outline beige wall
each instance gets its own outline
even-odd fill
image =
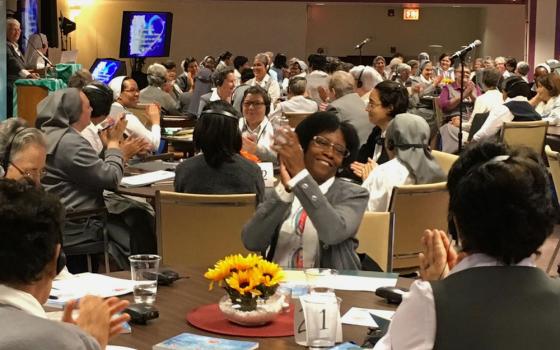
[[[174,13],[174,20],[170,57],[179,63],[186,55],[201,57],[210,54],[216,55],[227,49],[234,53],[249,56],[264,50],[281,51],[290,56],[305,57],[319,47],[325,47],[329,55],[345,56],[358,53],[352,47],[366,37],[371,36],[372,40],[364,49],[364,55],[380,54],[389,56],[391,45],[407,56],[415,56],[421,51],[430,51],[429,46],[435,44],[443,46],[438,50],[430,50],[435,54],[445,50],[451,52],[477,38],[483,40],[484,44],[480,50],[492,55],[499,54],[512,54],[518,57],[523,54],[524,6],[501,5],[499,9],[441,7],[429,6],[421,9],[420,20],[416,22],[406,22],[402,20],[402,9],[395,5],[395,17],[387,17],[387,6],[367,4],[330,4],[319,6],[293,2],[241,1],[147,0],[95,0],[94,5],[83,9],[76,21],[79,29],[72,34],[73,48],[80,50],[79,61],[88,68],[96,57],[118,57],[122,14],[123,10],[169,11]],[[505,9],[508,15],[505,21],[501,16],[499,25],[491,19]],[[512,42],[511,33],[521,37]]]
[[[535,65],[554,57],[555,43],[556,8],[556,1],[549,0],[541,1],[537,1],[536,30],[535,57]]]
[[[308,49],[324,46],[328,49],[328,53],[336,56],[356,55],[358,51],[353,49],[354,45],[367,37],[372,37],[372,41],[364,47],[363,55],[378,55],[391,56],[390,47],[395,46],[397,51],[407,56],[414,56],[423,51],[430,51],[429,45],[442,45],[441,51],[456,51],[458,47],[479,38],[481,34],[480,20],[482,12],[480,8],[427,7],[420,10],[420,21],[403,21],[402,16],[402,8],[359,4],[349,5],[311,6],[309,10]],[[386,11],[391,8],[395,8],[395,17],[388,17]]]
[[[525,31],[525,7],[512,5],[488,5],[484,10],[482,18],[482,22],[483,34],[481,39],[484,44],[481,51],[481,56],[489,55],[493,57],[500,56],[511,56],[515,57],[519,60],[526,60],[525,44],[526,40]]]

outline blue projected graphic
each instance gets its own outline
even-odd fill
[[[23,37],[27,40],[32,34],[39,33],[38,23],[39,19],[38,12],[38,0],[25,0],[24,5],[22,16],[22,25]]]
[[[123,11],[123,15],[120,46],[120,57],[126,58],[163,57],[169,56],[171,34],[172,30],[173,14],[169,12],[152,12],[130,11]]]
[[[95,79],[107,84],[114,78],[118,71],[120,67],[121,62],[117,61],[107,60],[99,60],[98,64],[93,70],[92,75]]]
[[[144,14],[140,15],[133,15],[130,26],[129,49],[130,55],[142,57],[147,56],[164,56],[165,48],[166,24],[166,19],[158,14]]]

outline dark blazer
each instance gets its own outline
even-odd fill
[[[22,78],[19,74],[20,70],[25,69],[25,64],[23,56],[18,54],[15,49],[12,45],[8,43],[6,51],[7,55],[7,78],[10,89],[15,81],[16,80]]]
[[[369,197],[368,191],[360,186],[337,178],[324,196],[316,181],[309,175],[296,184],[292,191],[305,209],[317,232],[320,246],[320,261],[316,262],[318,267],[333,268],[340,270],[359,270],[361,266],[356,250],[358,243],[355,236],[360,225]],[[267,199],[259,205],[254,216],[244,227],[242,233],[242,240],[247,249],[253,251],[264,251],[270,246],[272,254],[268,255],[272,258],[281,226],[289,215],[292,203],[282,201],[275,190],[267,192]]]

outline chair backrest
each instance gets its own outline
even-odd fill
[[[390,263],[391,261],[392,250],[390,236],[392,220],[392,215],[388,212],[365,212],[356,237],[359,241],[358,252],[368,254],[381,268],[385,273],[391,269]]]
[[[156,196],[156,219],[158,242],[158,251],[164,264],[174,266],[211,266],[220,259],[229,254],[247,252],[243,245],[241,238],[242,226],[253,216],[256,205],[256,194],[220,195],[204,195],[157,191]]]
[[[474,135],[481,129],[489,115],[489,111],[484,113],[478,113],[473,116],[472,119],[471,127],[469,131],[468,141],[472,140]]]
[[[557,195],[560,195],[560,161],[559,152],[554,152],[547,144],[545,147],[545,151],[549,165],[550,173],[551,173],[554,185]]]
[[[440,151],[432,150],[431,153],[434,158],[446,175],[450,172],[449,171],[454,163],[458,158],[458,156],[456,155]]]
[[[406,185],[393,188],[389,210],[394,216],[393,232],[392,236],[393,256],[392,268],[410,268],[419,266],[418,253],[422,252],[422,246],[420,240],[425,229],[441,229],[447,231],[448,223],[448,209],[449,197],[446,186],[446,182],[439,182],[441,183],[417,185]]]
[[[500,140],[509,145],[521,145],[529,147],[539,154],[542,154],[543,150],[548,126],[548,121],[542,121],[520,122],[505,122],[501,131]]]
[[[288,119],[289,124],[291,128],[296,128],[299,124],[302,121],[307,117],[313,113],[305,112],[302,113],[298,112],[284,112],[284,116]]]
[[[37,111],[36,109],[39,102],[48,96],[48,92],[47,88],[40,86],[35,86],[17,85],[17,111],[18,117],[24,119],[29,127],[35,127],[35,124],[37,116]]]

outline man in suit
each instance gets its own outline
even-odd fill
[[[62,322],[54,321],[48,319],[41,305],[47,301],[55,276],[62,271],[65,264],[65,257],[61,249],[62,237],[61,232],[63,221],[63,207],[57,198],[27,183],[3,179],[0,183],[0,222],[4,223],[0,229],[0,321],[2,325],[2,335],[0,339],[0,350],[40,349],[49,350],[104,350],[110,338],[118,334],[122,328],[122,323],[129,319],[128,314],[112,317],[127,308],[128,301],[121,301],[115,297],[104,300],[98,297],[88,296],[81,298],[79,302],[71,301],[66,304]],[[73,318],[72,311],[79,305],[79,316]]]
[[[372,130],[373,126],[369,121],[368,114],[365,109],[363,101],[358,94],[354,92],[354,88],[355,80],[351,74],[343,71],[338,71],[333,73],[329,81],[329,91],[332,101],[326,111],[334,112],[343,121],[347,121],[355,127],[358,133],[360,145],[365,144]]]
[[[18,79],[26,78],[29,79],[35,79],[40,78],[38,74],[30,72],[24,68],[25,63],[24,58],[17,43],[20,37],[21,33],[20,23],[15,18],[8,18],[6,22],[7,24],[6,30],[7,42],[7,117],[13,117],[13,96],[14,82]]]

